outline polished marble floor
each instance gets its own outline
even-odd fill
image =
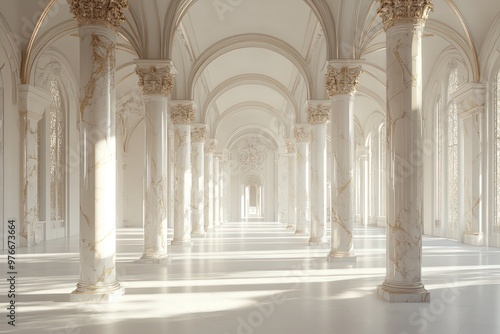
[[[147,265],[134,263],[142,254],[142,231],[138,229],[119,229],[117,240],[117,275],[127,290],[121,301],[113,304],[69,303],[69,295],[78,280],[78,246],[76,238],[51,241],[29,250],[18,248],[18,293],[17,325],[14,330],[5,321],[6,285],[4,278],[1,283],[2,320],[0,332],[31,334],[126,334],[130,333],[151,334],[327,334],[411,334],[415,333],[438,334],[500,334],[500,249],[471,246],[440,238],[425,238],[423,252],[423,281],[431,293],[431,304],[390,304],[376,296],[376,286],[383,281],[385,273],[385,229],[357,226],[355,230],[356,264],[326,262],[329,249],[307,247],[307,237],[296,237],[281,224],[249,222],[227,224],[204,238],[194,240],[193,248],[171,247],[172,262],[167,265]],[[0,265],[6,269],[5,251]]]

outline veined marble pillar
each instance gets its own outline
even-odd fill
[[[319,246],[327,243],[326,232],[326,222],[327,216],[326,212],[327,204],[327,159],[326,142],[327,124],[329,123],[331,112],[330,101],[308,101],[308,119],[311,129],[310,159],[311,177],[311,184],[310,188],[311,198],[311,232],[309,241],[309,245],[315,246]]]
[[[289,140],[287,143],[288,157],[288,218],[286,230],[295,231],[297,220],[296,193],[296,184],[297,180],[296,171],[296,149],[295,144],[293,140]]]
[[[194,119],[194,107],[192,101],[172,101],[168,108],[171,110],[171,120],[174,125],[174,140],[175,160],[174,210],[174,236],[172,241],[172,245],[192,245],[191,234],[191,201],[192,181],[191,158],[191,124]]]
[[[356,153],[360,168],[360,191],[359,195],[360,199],[360,221],[361,225],[366,226],[369,224],[369,174],[368,176],[369,168],[369,161],[370,147],[366,146],[359,146]]]
[[[143,216],[144,228],[144,252],[139,262],[144,263],[161,263],[169,260],[167,251],[168,187],[168,180],[166,159],[168,134],[167,121],[168,96],[171,92],[174,71],[172,63],[168,61],[163,62],[147,60],[138,60],[136,72],[139,77],[139,87],[142,89],[145,109],[145,135],[146,139]]]
[[[192,174],[192,218],[192,236],[205,236],[205,225],[204,220],[205,216],[204,212],[205,206],[205,196],[204,192],[205,186],[204,148],[207,135],[207,129],[206,125],[193,125],[191,129],[191,152]]]
[[[39,167],[38,144],[38,123],[42,118],[46,108],[49,107],[52,99],[49,93],[37,87],[28,85],[21,85],[19,88],[19,108],[23,125],[23,176],[24,180],[23,196],[24,216],[21,221],[20,236],[22,246],[35,246],[39,241],[36,234],[36,230],[39,219],[38,204],[38,171]]]
[[[353,245],[353,228],[355,217],[355,194],[354,171],[355,166],[354,145],[354,114],[353,103],[358,84],[359,76],[362,72],[361,67],[354,67],[350,68],[346,66],[338,68],[330,64],[328,68],[327,81],[327,88],[331,97],[333,113],[331,126],[332,148],[332,200],[331,223],[331,251],[327,259],[332,260],[339,258],[355,259]]]
[[[429,0],[412,0],[411,5],[395,0],[380,0],[381,4],[378,13],[382,18],[386,35],[387,111],[386,115],[387,137],[387,241],[386,277],[384,282],[378,289],[378,293],[385,299],[392,302],[430,302],[430,295],[421,282],[422,238],[423,224],[422,220],[423,186],[421,162],[412,164],[415,172],[408,175],[398,175],[398,171],[408,163],[414,161],[414,153],[419,151],[422,141],[422,33],[429,12],[433,7]]]
[[[306,235],[309,233],[308,228],[309,223],[308,220],[310,216],[310,184],[309,145],[311,138],[311,132],[309,126],[301,124],[294,127],[294,135],[296,144],[297,184],[296,200],[297,220],[295,232],[295,235]]]
[[[288,223],[288,160],[287,153],[283,149],[285,148],[281,148],[278,154],[279,158],[278,167],[278,178],[277,176],[278,184],[278,223]]]
[[[115,53],[116,32],[124,18],[123,11],[128,5],[126,0],[115,1],[113,6],[109,5],[99,9],[96,0],[69,0],[70,10],[79,23],[80,47],[80,141],[81,145],[80,178],[80,278],[76,290],[71,293],[71,301],[109,301],[117,299],[124,293],[124,289],[117,280],[115,263],[116,249],[116,150],[115,123],[116,107],[114,78],[116,62]]]
[[[205,198],[204,203],[204,219],[205,231],[214,231],[214,165],[214,152],[216,148],[216,141],[213,139],[209,139],[206,143],[204,148],[205,150],[204,176],[204,194]]]
[[[215,154],[214,157],[213,171],[214,197],[213,205],[214,207],[214,226],[219,228],[220,224],[220,163],[221,155],[219,154]]]

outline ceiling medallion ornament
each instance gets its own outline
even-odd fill
[[[262,143],[256,138],[248,138],[243,147],[240,149],[239,156],[240,169],[242,172],[259,170],[257,171],[263,171],[266,155]]]
[[[136,72],[139,77],[139,81],[138,85],[142,90],[144,95],[159,95],[168,96],[172,89],[174,75],[171,72],[171,67],[166,67],[158,68],[154,66],[146,67],[142,67],[138,66],[136,69]]]
[[[128,0],[67,0],[70,7],[70,11],[78,22],[80,26],[83,25],[101,25],[103,24],[107,27],[114,30],[118,30],[122,22],[126,20],[123,11],[128,8]]]
[[[195,120],[193,106],[192,104],[187,104],[185,105],[171,105],[170,108],[171,116],[171,120],[174,125],[188,125],[190,124]]]
[[[326,81],[326,87],[328,91],[330,97],[337,95],[346,94],[355,94],[359,85],[359,77],[363,72],[361,66],[350,68],[348,67],[336,68],[330,65],[329,64],[328,71]]]
[[[377,0],[381,3],[377,13],[382,19],[384,30],[386,30],[398,23],[415,23],[424,24],[428,18],[429,12],[434,10],[434,6],[430,0]]]
[[[317,125],[326,124],[330,121],[331,111],[331,107],[326,105],[319,104],[319,105],[314,106],[310,106],[308,109],[308,120],[309,124],[313,125]]]
[[[294,129],[294,133],[295,141],[298,142],[309,142],[311,138],[311,134],[310,129],[309,127],[301,126],[296,126]]]
[[[208,133],[207,128],[206,126],[195,126],[197,127],[192,127],[191,132],[191,142],[194,143],[203,143],[206,141]]]

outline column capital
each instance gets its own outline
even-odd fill
[[[287,139],[286,145],[288,154],[292,154],[296,153],[296,149],[295,142],[294,143],[293,139],[289,139],[288,141]]]
[[[311,130],[309,124],[296,124],[293,129],[295,141],[298,143],[306,143],[310,141],[311,139]]]
[[[382,19],[384,30],[386,30],[398,23],[415,23],[424,25],[428,18],[429,12],[433,10],[434,6],[431,2],[431,0],[376,0],[381,4],[377,12],[377,13]]]
[[[359,77],[363,72],[361,66],[353,67],[344,66],[340,67],[337,67],[330,63],[327,68],[326,81],[326,88],[328,92],[330,97],[343,94],[352,95],[356,93],[359,86]]]
[[[205,152],[208,153],[214,153],[216,149],[217,145],[217,140],[213,139],[207,139],[205,143]]]
[[[307,104],[308,122],[312,125],[319,125],[326,124],[330,122],[331,110],[331,100],[310,100],[305,104]]]
[[[135,61],[136,67],[136,73],[139,78],[138,86],[140,87],[144,95],[157,95],[168,96],[171,92],[176,71],[171,61],[153,60],[147,60],[141,59]]]
[[[208,129],[206,125],[204,124],[196,124],[191,126],[191,143],[205,143],[207,138],[208,133]]]
[[[67,0],[70,7],[70,11],[78,22],[79,26],[86,25],[103,25],[114,30],[118,30],[122,22],[125,21],[124,10],[128,9],[128,0]]]
[[[26,114],[30,118],[32,118],[38,121],[42,118],[45,111],[50,105],[52,101],[52,97],[49,92],[45,90],[35,86],[27,84],[19,85],[18,93],[19,91],[19,112]]]
[[[170,116],[171,120],[174,125],[189,125],[193,122],[195,118],[194,113],[195,106],[194,101],[190,100],[178,100],[176,101],[170,101],[169,104]]]
[[[486,84],[482,83],[478,83],[474,84],[469,84],[464,87],[454,94],[453,99],[456,104],[457,104],[459,112],[461,118],[467,118],[475,115],[479,115],[484,114],[486,106],[486,97],[487,93]]]

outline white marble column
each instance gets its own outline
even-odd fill
[[[205,207],[205,196],[204,192],[205,186],[204,148],[207,135],[207,129],[206,125],[193,125],[191,129],[191,153],[192,175],[192,205],[191,203],[192,211],[191,215],[192,221],[192,230],[191,232],[192,236],[205,236],[205,225],[204,221],[205,217],[204,211]]]
[[[311,132],[308,124],[300,124],[294,126],[294,134],[296,145],[296,174],[297,178],[296,207],[297,213],[295,235],[305,235],[309,234],[308,228],[309,224],[308,220],[310,216],[310,176],[309,153],[309,143],[311,139]]]
[[[116,108],[114,76],[116,63],[115,50],[116,32],[124,18],[123,11],[127,6],[127,0],[119,1],[112,6],[96,10],[83,0],[70,0],[70,10],[79,23],[80,48],[80,120],[79,124],[81,151],[80,172],[80,278],[76,290],[71,293],[71,301],[109,301],[117,299],[124,293],[124,289],[116,278],[116,151],[115,122]]]
[[[327,125],[330,121],[331,110],[330,101],[308,101],[308,119],[311,129],[310,158],[311,180],[310,190],[311,196],[311,232],[309,241],[309,245],[314,246],[319,246],[328,243],[326,236],[326,228],[327,188],[327,160],[326,143]]]
[[[278,163],[278,178],[277,176],[278,184],[278,223],[288,223],[288,157],[286,152],[286,148],[280,148],[278,155],[279,162]]]
[[[407,175],[400,175],[401,168],[415,160],[414,155],[422,144],[422,35],[425,22],[433,5],[427,0],[413,0],[411,6],[397,0],[382,0],[378,13],[382,18],[386,36],[387,110],[386,114],[387,136],[387,231],[386,277],[384,282],[378,289],[378,293],[385,299],[392,302],[430,302],[430,297],[421,280],[422,244],[422,210],[423,196],[422,164],[417,162],[412,164],[414,172]]]
[[[191,234],[191,201],[192,181],[191,158],[191,124],[194,119],[194,106],[192,101],[171,101],[169,105],[171,120],[174,125],[174,139],[175,163],[174,172],[175,176],[174,193],[174,236],[172,241],[172,245],[184,245],[188,246],[192,245]]]
[[[219,227],[220,225],[220,163],[221,155],[219,154],[215,154],[214,156],[213,173],[214,199],[213,203],[214,215],[214,227]]]
[[[138,60],[136,72],[139,78],[139,86],[142,90],[145,109],[145,137],[146,141],[145,150],[144,190],[143,203],[144,247],[144,252],[139,262],[144,263],[160,263],[170,260],[167,252],[168,188],[168,180],[166,159],[168,140],[167,116],[168,96],[172,88],[173,76],[175,72],[171,61],[143,60]]]
[[[366,146],[361,146],[357,148],[356,156],[359,162],[360,170],[360,190],[359,194],[360,208],[360,225],[367,226],[369,222],[369,178],[368,174],[369,168],[369,161],[370,147]]]
[[[205,231],[209,232],[214,230],[214,163],[214,152],[216,148],[216,142],[213,138],[206,141],[204,149],[205,149],[204,178],[204,194],[205,198],[204,203],[204,219]]]
[[[19,109],[21,116],[23,129],[22,133],[23,137],[23,200],[24,217],[21,220],[19,236],[20,236],[20,246],[34,246],[39,243],[39,237],[36,232],[39,219],[38,206],[38,171],[39,167],[38,144],[38,123],[42,118],[45,111],[50,105],[52,99],[49,93],[44,90],[34,86],[26,85],[21,85],[19,88]]]
[[[288,218],[286,230],[295,232],[296,225],[297,221],[296,193],[296,184],[297,180],[296,171],[296,149],[295,144],[293,140],[289,140],[287,143],[288,159]]]
[[[356,91],[359,84],[358,80],[361,73],[361,67],[351,67],[346,66],[336,67],[331,62],[328,67],[327,80],[327,87],[331,100],[333,112],[331,128],[332,146],[332,200],[331,223],[331,251],[328,257],[329,260],[340,259],[355,259],[353,243],[353,228],[355,217],[355,191],[354,172],[355,166],[354,143],[354,111],[353,104]]]
[[[225,169],[225,168],[227,164],[227,158],[224,154],[220,157],[219,164],[219,224],[221,224],[225,223],[224,219],[225,215],[225,203],[226,195],[225,191],[226,181],[225,174],[226,176]]]

